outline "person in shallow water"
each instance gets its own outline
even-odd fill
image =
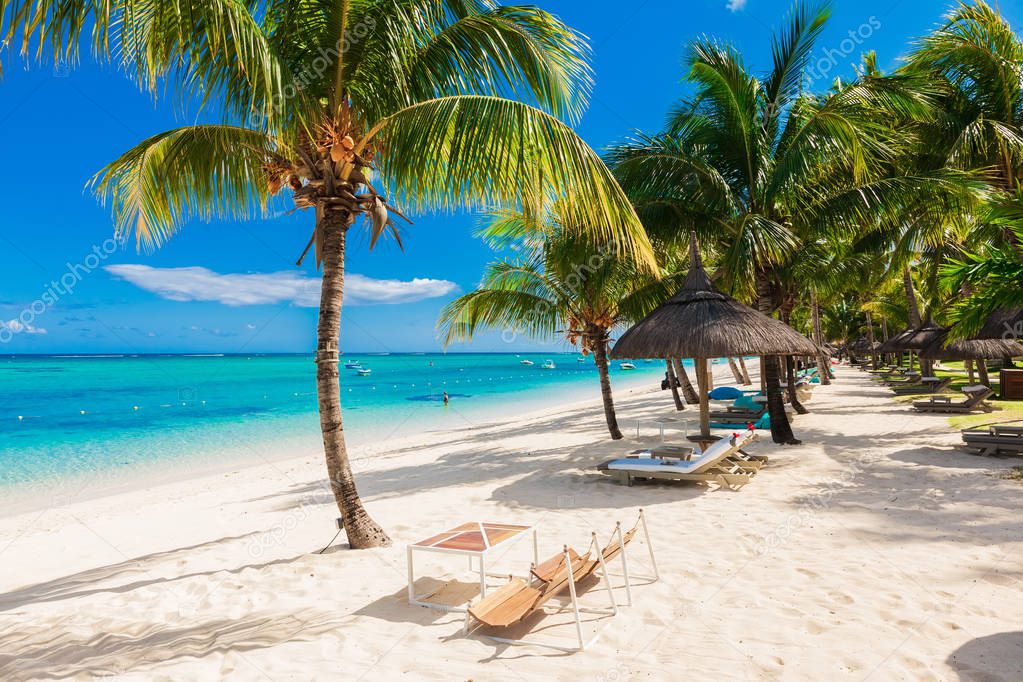
[[[448,406],[449,404],[449,396],[446,390],[443,394],[443,402],[444,406]]]

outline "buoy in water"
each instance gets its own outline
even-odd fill
[[[137,406],[133,406],[133,410],[136,411],[137,411],[141,408],[140,407],[136,405]]]
[[[80,414],[83,415],[87,414],[86,413],[86,411],[84,410],[80,410]]]
[[[24,419],[25,418],[21,415],[18,415],[17,418],[19,421],[23,421]]]

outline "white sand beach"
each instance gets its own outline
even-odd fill
[[[388,549],[352,552],[337,545],[318,555],[333,533],[336,508],[322,483],[323,468],[318,451],[297,459],[85,501],[0,519],[0,679],[207,680],[212,679],[645,680],[680,679],[1023,680],[1023,532],[1023,485],[997,476],[1019,461],[975,457],[954,448],[959,438],[942,417],[910,413],[856,370],[838,368],[839,382],[816,390],[809,413],[794,422],[802,447],[776,447],[766,437],[749,449],[772,459],[752,482],[737,492],[690,484],[621,486],[595,472],[595,464],[636,447],[634,418],[672,413],[667,393],[642,390],[618,397],[626,442],[608,441],[597,401],[388,443],[357,452],[356,472],[369,509],[395,539]],[[640,507],[645,508],[662,579],[633,589],[634,604],[612,619],[586,616],[587,626],[604,628],[593,648],[571,655],[532,646],[513,647],[461,634],[462,615],[407,605],[406,545],[461,523],[478,520],[538,525],[541,560],[567,543],[583,551],[593,530],[605,539],[617,518],[630,525]],[[454,577],[471,584],[463,559],[439,559],[418,564],[421,591]],[[535,637],[572,638],[570,619],[559,613],[533,627]],[[519,573],[528,568],[527,542],[509,548],[498,565]],[[603,607],[607,596],[592,588],[580,597],[585,604]],[[636,544],[634,572],[643,572],[644,548]],[[622,598],[621,578],[612,578],[616,595]],[[648,427],[641,441],[657,439]]]

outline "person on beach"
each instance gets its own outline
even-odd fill
[[[449,396],[446,390],[443,394],[443,403],[446,408],[449,404]]]

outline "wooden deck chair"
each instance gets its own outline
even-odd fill
[[[644,510],[640,509],[635,523],[629,531],[623,533],[621,521],[617,522],[615,529],[607,545],[603,548],[602,553],[605,565],[609,564],[616,558],[620,558],[626,594],[626,606],[633,606],[632,587],[632,577],[648,578],[651,582],[659,581],[659,574],[645,518]],[[640,529],[643,531],[644,541],[648,551],[653,576],[636,575],[630,572],[627,548]]]
[[[967,399],[957,402],[952,402],[951,396],[934,396],[926,401],[917,401],[912,404],[917,411],[948,413],[969,413],[979,409],[990,412],[994,409],[986,400],[995,393],[991,388],[981,385],[964,387],[962,390]]]
[[[602,555],[596,551],[595,536],[586,555],[581,556],[566,546],[561,553],[531,568],[532,581],[510,577],[510,581],[469,607],[466,613],[463,631],[467,636],[480,627],[506,628],[520,623],[530,616],[543,611],[546,603],[564,589],[568,589],[575,623],[578,648],[569,648],[545,643],[487,635],[481,636],[494,641],[509,644],[529,644],[566,651],[584,650],[599,638],[600,631],[587,641],[583,634],[580,612],[590,612],[614,615],[618,612]],[[611,604],[610,609],[594,609],[579,607],[576,586],[600,566],[604,584]]]
[[[992,425],[987,429],[970,429],[962,431],[963,447],[975,454],[990,456],[1003,454],[1016,455],[1023,455],[1023,426]]]
[[[949,387],[953,378],[948,376],[943,378],[933,377],[923,377],[919,383],[905,386],[891,386],[893,392],[897,395],[926,394],[933,393],[938,393]]]
[[[883,382],[890,387],[901,387],[917,385],[922,382],[922,375],[918,372],[908,372],[900,378],[888,378],[883,380]]]
[[[698,456],[690,460],[669,461],[652,458],[631,458],[612,460],[598,465],[598,471],[630,486],[635,479],[653,479],[718,483],[721,487],[736,488],[748,483],[756,472],[755,468],[746,461],[736,461],[733,457],[746,445],[756,439],[756,432],[749,431],[733,439],[721,439],[710,445]]]

